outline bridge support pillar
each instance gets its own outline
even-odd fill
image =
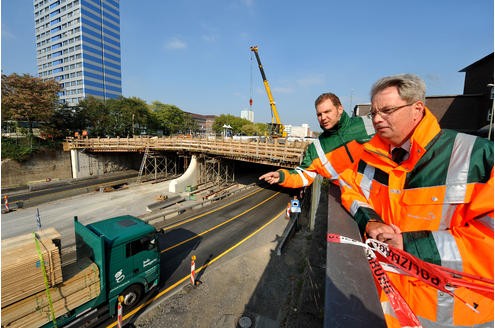
[[[79,150],[75,149],[71,149],[70,151],[71,161],[71,166],[72,178],[75,179],[79,178],[80,173]]]
[[[169,185],[169,192],[174,193],[179,192],[183,192],[187,186],[194,186],[198,184],[198,162],[197,158],[194,154],[191,158],[191,161],[187,169],[182,176],[178,178],[171,181]]]
[[[217,185],[221,185],[225,183],[233,182],[235,180],[234,171],[234,165],[232,161],[201,155],[192,155],[190,162],[184,174],[180,177],[171,181],[169,185],[169,192],[179,193],[180,192],[184,192],[187,186],[196,186],[201,184],[210,183]]]

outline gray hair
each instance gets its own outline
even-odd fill
[[[426,88],[425,82],[417,76],[412,74],[401,74],[397,75],[384,77],[380,79],[372,86],[371,93],[371,100],[379,92],[389,87],[397,87],[400,98],[408,102],[420,101],[425,102]]]

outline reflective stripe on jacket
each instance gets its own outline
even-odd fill
[[[321,134],[317,140],[308,146],[300,165],[294,169],[289,170],[285,169],[279,169],[280,177],[279,184],[284,187],[293,188],[298,188],[310,185],[318,173],[328,179],[336,179],[341,172],[352,164],[359,157],[362,150],[362,143],[369,141],[374,134],[374,129],[372,123],[368,117],[354,117],[350,118],[344,111],[338,123],[334,128],[333,128]]]
[[[493,256],[493,141],[449,130],[441,130],[435,118],[427,108],[425,116],[411,137],[410,157],[399,165],[392,161],[389,154],[389,146],[377,136],[364,145],[362,157],[352,170],[346,170],[341,176],[342,203],[355,219],[363,234],[367,223],[371,219],[383,220],[386,224],[394,224],[402,230],[404,244],[404,250],[426,261],[465,272],[492,279],[494,263]],[[455,293],[472,305],[476,304],[480,314],[475,313],[457,299],[431,288],[414,278],[391,274],[392,281],[426,327],[442,327],[493,324],[493,301],[463,288],[456,289]],[[387,315],[387,322],[393,318]]]

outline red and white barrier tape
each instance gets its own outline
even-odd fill
[[[422,327],[421,323],[402,296],[390,280],[374,252],[374,251],[369,245],[344,236],[327,233],[327,242],[351,244],[365,248],[367,257],[370,267],[372,273],[376,283],[378,284],[387,296],[401,326],[406,327],[417,328]]]
[[[426,284],[457,298],[476,313],[480,313],[474,306],[463,300],[452,292],[452,287],[464,287],[487,297],[493,299],[494,295],[494,284],[493,280],[488,279],[458,271],[423,261],[404,251],[393,247],[385,243],[373,239],[369,239],[364,243],[341,235],[328,233],[327,238],[328,242],[352,244],[365,248],[371,270],[375,279],[389,298],[390,302],[394,309],[401,324],[413,327],[421,325],[418,320],[405,301],[395,288],[386,275],[385,271],[392,271],[396,273],[405,274],[412,276],[420,280]],[[381,255],[380,258],[387,262],[381,263],[378,259],[377,254]]]

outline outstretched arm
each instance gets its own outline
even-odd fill
[[[269,172],[259,177],[259,180],[263,180],[269,183],[269,184],[273,184],[278,183],[280,179],[280,175],[279,172],[275,171],[271,172]]]

